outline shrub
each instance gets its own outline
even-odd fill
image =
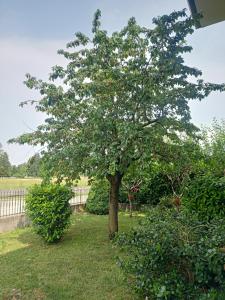
[[[164,196],[160,199],[159,204],[160,207],[165,208],[173,208],[175,207],[174,202],[174,196],[170,195],[168,196]]]
[[[69,201],[72,197],[73,193],[68,187],[55,184],[51,184],[49,185],[35,185],[30,189],[28,194],[26,198],[26,211],[28,215],[31,220],[35,230],[46,242],[51,243],[56,242],[60,240],[65,230],[68,226],[70,217],[72,211],[70,206]]]
[[[140,191],[134,194],[134,201],[132,202],[134,206],[141,204],[150,204],[155,205],[159,203],[162,197],[172,195],[172,191],[170,183],[166,175],[158,172],[151,177],[148,181],[141,185]],[[107,179],[101,180],[94,180],[91,186],[86,205],[86,210],[91,213],[101,215],[108,214],[109,190],[109,185]],[[119,198],[119,203],[125,203],[129,204],[128,197],[128,193],[125,186],[129,186],[129,182],[126,182],[126,184],[121,186]]]
[[[170,182],[166,175],[160,172],[157,172],[144,184],[141,187],[139,193],[136,194],[136,199],[138,203],[143,204],[148,204],[155,205],[159,203],[161,198],[172,194],[172,190]]]
[[[87,201],[85,206],[87,211],[93,214],[101,215],[108,214],[109,193],[109,185],[107,181],[105,180],[95,180],[92,184],[88,196]]]
[[[95,180],[92,184],[89,192],[88,197],[86,204],[86,210],[89,212],[93,214],[101,215],[108,214],[109,194],[109,185],[107,181],[108,180]],[[126,201],[125,194],[124,195],[122,191],[120,194],[120,202],[124,202]]]
[[[143,298],[147,296],[151,299],[166,299],[170,300],[191,299],[223,299],[218,297],[219,291],[223,291],[225,287],[225,273],[224,269],[225,259],[224,247],[225,239],[225,220],[215,220],[210,223],[204,222],[200,222],[195,215],[190,215],[183,213],[178,213],[172,209],[167,209],[153,208],[147,217],[135,228],[127,234],[120,234],[117,238],[117,242],[121,247],[125,249],[126,253],[119,261],[121,266],[125,271],[136,290]]]
[[[181,201],[188,210],[193,211],[197,213],[199,218],[205,220],[203,219],[209,220],[215,217],[220,217],[225,218],[225,177],[217,177],[210,175],[201,176],[197,177],[192,180],[187,188],[185,193]]]

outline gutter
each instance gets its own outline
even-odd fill
[[[189,7],[193,18],[195,18],[199,16],[199,12],[198,12],[195,0],[187,0],[188,2]],[[200,28],[201,26],[201,24],[199,20],[200,19],[196,19],[195,23],[196,28]]]

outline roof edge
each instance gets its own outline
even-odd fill
[[[188,2],[189,7],[193,18],[197,17],[199,15],[199,11],[198,13],[196,5],[195,0],[187,0]],[[195,23],[196,28],[200,28],[201,26],[201,24],[198,18]]]
[[[188,2],[192,15],[196,15],[198,12],[197,13],[197,8],[195,2],[195,0],[188,0]]]

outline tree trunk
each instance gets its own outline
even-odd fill
[[[119,197],[119,193],[122,177],[122,175],[118,172],[117,171],[115,175],[110,175],[107,177],[110,183],[109,205],[109,238],[112,239],[114,238],[116,232],[118,232],[118,207]]]
[[[129,207],[130,213],[130,217],[132,217],[132,213],[133,207],[132,206],[132,202],[133,201],[129,200]]]

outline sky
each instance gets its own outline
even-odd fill
[[[23,83],[26,72],[42,79],[47,79],[53,65],[65,65],[63,58],[57,54],[57,50],[64,48],[67,42],[73,40],[75,32],[80,31],[91,35],[91,24],[94,12],[99,8],[102,12],[102,26],[109,32],[120,30],[131,16],[135,16],[139,24],[148,27],[152,27],[152,17],[167,14],[175,10],[187,8],[189,14],[187,0],[81,0],[38,0],[0,0],[0,133],[0,142],[7,153],[12,164],[19,164],[27,161],[29,157],[41,150],[30,146],[12,145],[6,144],[9,139],[24,133],[33,131],[40,124],[44,121],[44,116],[34,111],[31,106],[19,107],[19,102],[31,99],[38,99],[38,94],[26,88]],[[188,42],[194,47],[192,53],[185,56],[185,61],[190,65],[198,68],[203,71],[203,80],[219,83],[225,82],[225,21],[211,26],[196,30],[192,36],[188,38]],[[225,117],[225,94],[214,93],[201,102],[190,102],[193,122],[198,126],[210,124],[214,118],[221,119]]]

